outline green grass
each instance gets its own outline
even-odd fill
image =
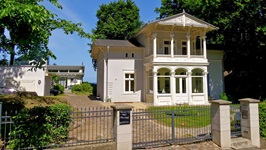
[[[151,117],[156,120],[160,123],[168,126],[172,126],[172,116],[173,114],[174,121],[174,125],[175,127],[194,128],[204,127],[210,125],[211,121],[210,120],[210,106],[194,106],[183,105],[179,106],[167,106],[163,107],[153,106],[148,108],[148,110],[151,114]]]

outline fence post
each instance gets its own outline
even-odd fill
[[[218,145],[222,148],[230,148],[231,146],[231,138],[230,119],[230,106],[231,102],[222,100],[212,100],[211,103],[211,127],[212,141]]]
[[[116,146],[117,150],[132,150],[132,110],[133,106],[123,105],[112,105],[111,108],[113,108],[113,119],[114,135],[116,143]]]
[[[242,98],[244,99],[239,99],[240,103],[240,109],[242,117],[241,118],[241,134],[243,138],[245,138],[250,139],[252,144],[255,146],[260,147],[260,134],[259,119],[258,104],[260,101],[255,99],[247,98]]]

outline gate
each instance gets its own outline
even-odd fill
[[[140,148],[155,147],[179,144],[185,144],[204,141],[211,140],[211,131],[210,110],[210,106],[194,106],[182,105],[178,106],[158,107],[149,107],[148,109],[136,110],[133,111],[133,148]]]
[[[240,104],[233,104],[231,105],[230,106],[230,120],[231,136],[232,138],[241,136],[241,117],[240,108]]]

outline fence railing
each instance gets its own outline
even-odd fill
[[[211,138],[210,106],[189,106],[159,107],[151,107],[147,109],[143,110],[134,110],[133,115],[133,148],[157,147],[175,144],[185,144],[202,141],[210,140]]]
[[[113,128],[113,109],[106,107],[93,107],[91,108],[77,109],[71,113],[71,117],[72,121],[70,126],[69,133],[67,138],[64,143],[59,144],[51,143],[42,149],[48,148],[55,147],[68,147],[73,146],[86,145],[100,143],[110,142],[114,141]],[[9,134],[14,128],[16,124],[12,121],[12,116],[8,116],[5,112],[4,115],[0,116],[1,120],[0,126],[1,134],[1,139],[5,149],[8,149],[9,141]],[[32,147],[24,147],[26,148],[21,147],[21,149],[35,149]]]
[[[231,104],[230,107],[230,123],[231,127],[230,125],[231,131],[231,137],[236,137],[241,136],[241,117],[240,108],[240,104]]]

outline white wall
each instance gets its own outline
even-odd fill
[[[110,51],[108,59],[108,97],[111,98],[112,102],[137,102],[141,101],[141,98],[144,97],[143,92],[142,92],[144,88],[143,79],[143,49],[132,49],[114,48],[110,48]],[[130,71],[134,72],[135,76],[135,92],[133,93],[125,93],[124,90],[124,76],[125,72],[127,72]],[[132,57],[132,53],[134,53],[134,57]],[[126,56],[126,52],[128,56],[127,58]]]
[[[46,92],[45,91],[45,71],[41,69],[37,69],[36,71],[32,71],[28,70],[31,69],[31,66],[13,66],[9,67],[0,67],[0,77],[1,75],[0,81],[0,85],[3,86],[10,87],[8,86],[15,87],[21,91],[28,91],[35,92],[39,95],[37,96],[44,96]]]
[[[207,50],[207,55],[209,63],[210,63],[208,67],[209,77],[209,85],[210,96],[215,99],[220,99],[219,95],[223,92],[224,92],[224,84],[223,67],[223,60],[222,62],[223,55],[223,51],[215,50]]]

